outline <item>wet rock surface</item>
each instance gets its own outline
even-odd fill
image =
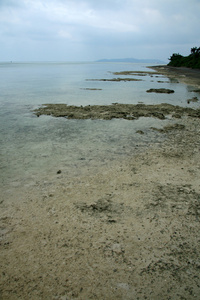
[[[160,74],[164,75],[174,80],[178,80],[178,82],[180,82],[185,83],[190,85],[195,86],[198,88],[197,91],[199,90],[200,84],[200,70],[198,69],[192,69],[184,67],[173,67],[165,65],[160,65],[162,66],[154,66],[150,67],[150,69],[154,69],[156,71]]]
[[[158,75],[158,72],[150,71],[123,71],[119,72],[113,72],[114,75],[130,75],[141,76]]]
[[[101,90],[103,89],[95,88],[80,88],[83,90],[87,90],[94,91]]]
[[[124,82],[129,81],[142,81],[142,79],[130,78],[113,78],[111,79],[87,79],[87,81],[111,81],[115,82],[126,81]]]
[[[176,114],[183,115],[187,115],[200,118],[200,109],[184,108],[186,107],[175,106],[168,104],[151,105],[139,104],[134,105],[132,104],[120,104],[116,103],[112,105],[99,105],[77,106],[69,106],[65,104],[46,104],[33,111],[38,117],[42,115],[50,115],[56,117],[66,117],[69,119],[102,119],[109,120],[113,118],[120,118],[130,120],[138,119],[140,117],[153,117],[161,119],[165,119],[166,115],[172,114],[172,115]]]
[[[157,93],[164,93],[169,94],[174,93],[174,90],[162,88],[157,89],[153,88],[148,90],[145,92],[150,93],[154,93],[152,92]]]

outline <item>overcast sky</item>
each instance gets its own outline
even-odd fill
[[[172,53],[179,53],[183,55],[189,55],[191,47],[195,46],[200,47],[200,0],[0,0],[0,61],[91,61],[103,58],[152,58],[163,60],[167,62]]]

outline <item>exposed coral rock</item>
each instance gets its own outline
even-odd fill
[[[56,117],[66,117],[69,119],[102,119],[109,120],[115,118],[120,118],[128,120],[132,120],[137,119],[140,117],[154,117],[160,119],[165,119],[165,116],[170,114],[175,115],[179,114],[183,115],[183,114],[195,117],[200,117],[200,109],[196,109],[175,106],[168,104],[151,105],[137,104],[120,104],[116,103],[111,105],[89,105],[84,107],[82,106],[69,106],[65,104],[47,104],[42,106],[34,111],[34,112],[38,117],[42,115],[50,115]]]
[[[152,93],[152,92],[159,93],[168,93],[166,94],[174,93],[174,90],[162,88],[156,89],[153,88],[148,90],[145,92]]]

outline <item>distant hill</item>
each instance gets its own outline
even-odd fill
[[[117,62],[138,63],[151,63],[166,64],[166,62],[156,59],[144,59],[128,58],[120,58],[116,59],[101,59],[96,61],[99,62]]]

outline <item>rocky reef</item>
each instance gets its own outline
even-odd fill
[[[77,106],[62,104],[46,104],[37,109],[34,110],[35,115],[39,116],[44,115],[48,115],[56,117],[65,117],[69,119],[99,119],[110,120],[114,118],[120,118],[128,120],[132,120],[137,119],[140,117],[154,117],[160,119],[165,119],[166,115],[171,115],[174,117],[179,118],[184,115],[200,118],[200,109],[194,109],[186,107],[174,106],[166,103],[155,105],[135,104],[124,104],[114,103],[111,105],[97,105]]]
[[[169,94],[174,93],[174,90],[162,88],[156,89],[157,88],[152,88],[150,89],[145,92],[152,93],[152,92],[159,93],[165,93]]]
[[[130,78],[122,78],[118,77],[120,78],[115,78],[107,79],[103,78],[105,79],[87,79],[87,81],[111,81],[115,82],[126,81],[124,82],[129,81],[142,81],[142,79]]]

